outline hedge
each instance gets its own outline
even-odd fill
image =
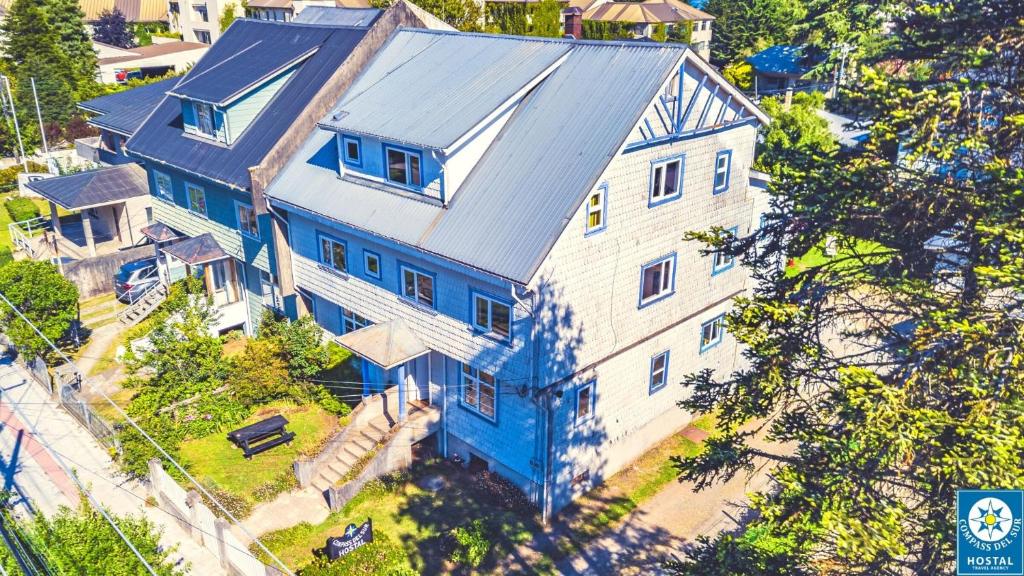
[[[40,216],[40,210],[37,204],[27,197],[15,197],[7,200],[4,205],[13,222],[19,222],[35,218]]]

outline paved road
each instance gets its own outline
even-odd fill
[[[606,535],[590,543],[578,554],[559,563],[557,567],[560,573],[568,575],[599,575],[656,574],[660,572],[660,564],[668,555],[677,555],[684,546],[701,535],[714,535],[737,526],[749,512],[747,494],[766,488],[770,482],[770,467],[766,461],[761,461],[752,476],[742,474],[723,484],[718,484],[694,494],[692,483],[672,482],[629,515],[623,522]],[[755,440],[751,445],[770,451],[780,448]]]
[[[146,505],[147,490],[141,485],[120,475],[106,450],[66,412],[53,403],[41,386],[29,380],[28,375],[21,367],[5,359],[0,361],[0,457],[4,473],[4,482],[18,493],[18,512],[25,515],[34,511],[51,514],[61,505],[78,506],[78,487],[57,460],[62,460],[87,487],[109,512],[118,515],[144,515],[162,531],[161,546],[178,548],[171,557],[172,563],[189,566],[192,574],[213,576],[225,574],[215,556],[193,540],[185,530],[163,509]],[[44,445],[50,445],[52,453]]]

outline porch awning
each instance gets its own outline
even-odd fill
[[[169,245],[160,250],[190,265],[198,265],[228,258],[229,256],[220,246],[210,232]]]
[[[181,237],[182,236],[165,224],[158,222],[145,227],[140,230],[141,233],[153,241],[158,243],[173,240]]]
[[[337,343],[356,354],[387,370],[426,354],[430,351],[409,328],[404,320],[400,318],[387,322],[368,326],[336,338]]]
[[[120,203],[132,198],[150,195],[145,169],[132,162],[68,175],[30,181],[26,183],[26,187],[67,210],[80,210]]]

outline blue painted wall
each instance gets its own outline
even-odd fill
[[[430,149],[421,149],[397,143],[366,136],[343,135],[360,139],[362,157],[359,165],[345,163],[341,164],[343,170],[354,175],[380,179],[386,179],[386,165],[384,149],[385,145],[401,149],[405,151],[418,153],[421,158],[422,193],[435,198],[443,199],[443,185],[441,180],[442,170],[441,164],[435,160]],[[335,161],[337,161],[339,147],[335,146]],[[340,145],[340,134],[336,139]]]

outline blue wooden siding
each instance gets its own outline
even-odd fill
[[[293,67],[266,82],[232,103],[225,110],[228,132],[230,140],[237,140],[256,117],[273,98],[295,72],[296,67]]]
[[[342,141],[340,135],[335,138],[337,145],[330,148],[332,167],[343,166],[344,171],[351,174],[386,180],[387,176],[387,166],[384,149],[388,146],[408,152],[418,153],[421,158],[421,174],[422,188],[418,191],[432,198],[444,200],[444,186],[442,182],[442,165],[434,157],[431,150],[412,148],[397,142],[385,141],[370,136],[360,135],[362,157],[360,166],[355,166],[351,164],[342,164],[340,160],[339,147]],[[346,135],[352,139],[354,135]]]

